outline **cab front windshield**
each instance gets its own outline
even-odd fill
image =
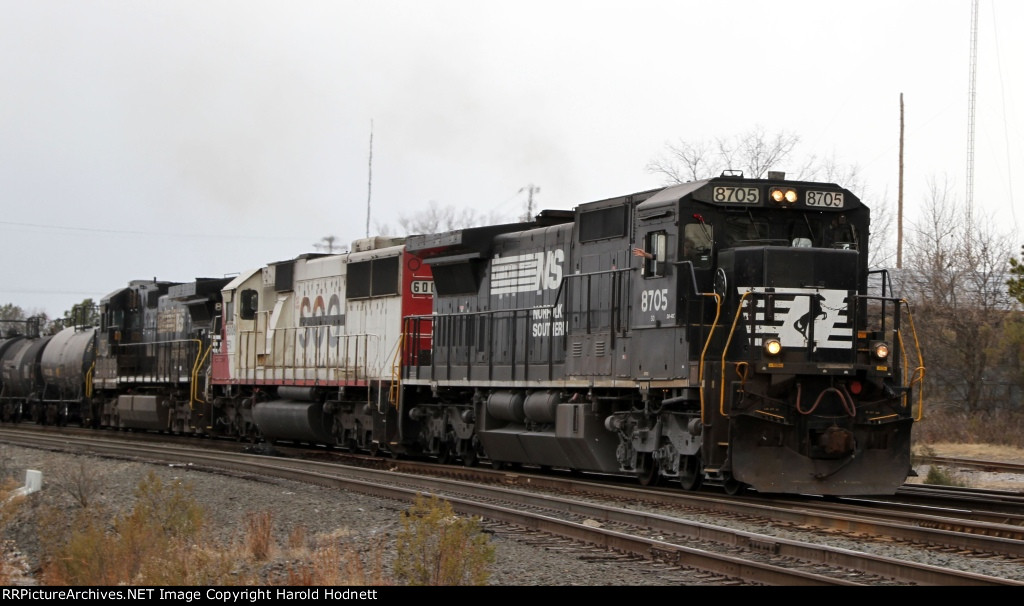
[[[715,225],[702,221],[686,224],[683,231],[682,260],[693,261],[695,268],[709,267],[712,242],[717,241],[719,247],[727,248],[758,245],[859,249],[862,245],[860,232],[846,214],[760,213],[748,212],[719,218]]]

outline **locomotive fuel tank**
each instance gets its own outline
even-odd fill
[[[273,400],[275,401],[257,403],[253,407],[253,420],[264,438],[270,440],[285,440],[316,444],[332,444],[336,441],[330,432],[331,420],[329,416],[324,414],[324,403],[290,400]]]
[[[331,433],[332,418],[326,411],[322,399],[315,388],[288,386],[280,386],[277,393],[281,399],[253,404],[253,421],[259,429],[262,436],[269,440],[290,440],[308,443],[333,444],[335,440]]]
[[[170,425],[170,415],[172,406],[165,395],[141,395],[124,394],[117,398],[115,427],[126,429],[155,430],[167,430]]]

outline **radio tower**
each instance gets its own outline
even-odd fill
[[[967,160],[966,178],[967,182],[966,198],[967,208],[967,229],[971,230],[973,219],[974,166],[975,124],[976,73],[977,61],[977,40],[978,0],[973,0],[971,21],[969,79]]]

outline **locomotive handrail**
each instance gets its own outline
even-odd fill
[[[405,323],[403,320],[403,328],[398,337],[398,341],[394,356],[392,357],[391,370],[392,378],[388,395],[388,403],[397,407],[398,394],[400,389],[401,377],[401,361],[404,357],[405,338]]]
[[[905,305],[907,310],[907,315],[910,325],[915,347],[918,357],[918,366],[914,368],[907,382],[906,387],[913,387],[914,382],[919,382],[920,386],[918,389],[918,411],[915,420],[920,421],[923,417],[923,391],[925,368],[920,346],[909,302],[904,299],[900,299],[899,304]],[[897,332],[904,358],[904,363],[906,367],[906,347],[904,346],[901,333]]]
[[[751,291],[744,292],[737,304],[737,309],[730,331],[722,348],[721,369],[720,402],[720,413],[724,418],[726,415],[724,407],[725,397],[725,374],[726,358],[736,326],[742,314],[744,302]]]
[[[563,277],[551,306],[552,312],[561,298],[562,293],[566,285],[570,279],[578,279],[582,281],[583,278],[591,279],[596,276],[607,275],[611,275],[618,280],[613,281],[612,295],[609,301],[615,301],[619,293],[623,292],[620,287],[617,292],[615,287],[621,283],[621,278],[638,268],[627,267],[622,268],[570,274]],[[612,342],[611,344],[614,349],[615,343],[615,337],[616,329],[620,331],[625,331],[625,327],[622,326],[622,315],[618,305],[614,305],[611,310],[616,321],[609,320],[611,330]],[[590,334],[590,315],[587,313],[587,333]]]
[[[547,379],[553,377],[556,365],[564,361],[558,354],[564,356],[568,346],[568,327],[572,326],[589,334],[595,327],[589,311],[593,311],[587,304],[579,309],[564,309],[561,319],[555,314],[560,305],[564,307],[563,297],[571,286],[570,281],[590,281],[599,276],[612,276],[611,290],[612,300],[617,301],[625,291],[621,282],[633,268],[622,268],[575,274],[563,276],[551,302],[546,304],[454,313],[404,316],[405,332],[415,335],[422,334],[418,327],[423,322],[429,323],[435,344],[440,343],[449,347],[444,356],[437,355],[437,347],[428,364],[435,379],[438,372],[452,373],[454,366],[464,366],[469,374],[478,364],[486,364],[488,379],[494,375],[495,356],[487,356],[487,362],[477,363],[469,351],[474,347],[471,343],[457,344],[460,327],[471,323],[492,339],[497,329],[508,328],[508,365],[513,379],[520,371],[523,378],[528,378],[530,369],[546,368]],[[617,335],[626,330],[623,320],[624,316],[619,305],[610,305],[605,311],[609,313],[607,323],[613,349]],[[531,319],[547,324],[546,343],[540,346],[543,350],[534,350],[530,345]],[[406,352],[404,359],[415,367],[427,366]],[[564,322],[567,329],[558,335],[555,329],[557,322]],[[530,353],[544,350],[539,356],[546,355],[546,359],[533,360]],[[584,319],[578,325],[570,320],[577,313]],[[466,355],[453,350],[458,347],[467,349]],[[536,318],[537,312],[545,312],[545,318]],[[585,283],[583,287],[588,294],[591,289]]]
[[[200,370],[204,365],[206,360],[209,356],[212,349],[212,343],[208,346],[203,354],[203,344],[201,340],[197,339],[199,350],[202,355],[198,356],[195,363],[192,377],[191,386],[190,401],[189,405],[191,411],[194,403],[206,403],[205,400],[200,399],[199,394],[198,378]]]
[[[91,398],[93,394],[93,374],[95,369],[96,363],[95,359],[93,359],[88,370],[86,371],[85,376],[85,395],[87,398]]]
[[[455,365],[465,365],[469,374],[477,363],[472,355],[464,356],[451,348],[462,347],[455,342],[460,322],[472,322],[487,335],[494,336],[497,327],[509,327],[510,348],[508,358],[510,370],[514,378],[521,364],[525,378],[529,365],[539,370],[540,364],[531,364],[529,343],[520,350],[522,340],[518,322],[542,311],[547,313],[543,320],[547,325],[546,359],[539,362],[546,365],[548,378],[554,376],[555,364],[561,362],[555,352],[564,354],[567,349],[568,330],[559,335],[554,330],[557,321],[564,321],[567,327],[571,325],[570,318],[574,313],[583,313],[585,320],[578,328],[590,333],[593,329],[592,320],[586,309],[564,309],[562,319],[557,318],[556,312],[570,286],[569,280],[589,280],[602,275],[612,275],[611,293],[615,299],[623,293],[622,280],[634,268],[627,267],[563,275],[552,301],[546,304],[454,313],[409,315],[402,317],[407,326],[402,330],[415,339],[424,332],[418,329],[422,322],[429,322],[435,343],[450,344],[444,356],[432,355],[428,364],[434,376],[440,371],[451,374]],[[609,314],[607,327],[610,331],[612,349],[616,335],[625,331],[621,306],[613,305],[607,309]],[[407,351],[402,357],[409,364],[419,367],[428,365]],[[494,371],[495,357],[488,354],[486,362],[488,379]],[[528,339],[531,323],[527,320],[521,327]],[[475,318],[485,318],[486,326]],[[464,345],[472,350],[472,344]]]
[[[888,315],[885,310],[887,304],[895,305],[906,304],[906,301],[883,296],[863,295],[854,293],[851,297],[849,317],[856,324],[859,314],[857,310],[861,301],[878,300],[882,302],[882,309],[879,332],[884,333],[892,331],[894,338],[898,340],[903,362],[902,368],[908,369],[907,349],[903,341],[898,310],[893,310],[893,327],[889,329],[886,322]],[[721,384],[719,390],[720,396],[719,411],[722,416],[726,416],[725,405],[726,378],[726,358],[739,321],[743,314],[744,306],[748,296],[765,296],[769,293],[756,293],[749,290],[744,292],[737,304],[736,311],[730,331],[722,348],[720,376]],[[908,308],[908,313],[918,352],[918,365],[908,378],[906,372],[902,373],[905,387],[912,387],[915,382],[923,381],[924,366],[920,358],[920,348],[917,342],[916,331],[913,327],[913,320]],[[808,324],[807,341],[814,342],[814,322]],[[704,410],[703,389],[703,374],[700,374],[702,422]],[[923,397],[919,390],[918,397],[918,421],[923,407]],[[703,373],[704,358],[702,351],[701,362],[701,370]],[[792,293],[798,296],[813,296],[805,293]],[[785,294],[785,291],[776,291],[774,295]]]
[[[685,266],[689,269],[689,272],[680,272],[681,274],[689,276],[691,282],[687,285],[690,292],[705,295],[708,293],[701,293],[697,282],[694,264],[692,260],[688,259],[682,261],[676,261],[670,262],[670,265],[676,266],[678,268]]]
[[[369,356],[369,344],[371,339],[381,339],[380,335],[372,333],[356,333],[336,335],[337,344],[328,348],[319,347],[323,331],[331,326],[320,325],[280,328],[274,329],[268,350],[264,345],[263,354],[257,353],[260,338],[266,339],[265,333],[257,328],[238,331],[240,368],[253,374],[252,378],[256,378],[256,369],[263,368],[264,372],[271,371],[272,376],[262,378],[286,381],[321,380],[315,371],[320,370],[342,372],[350,369],[352,376],[339,379],[357,382],[370,379]],[[309,335],[316,337],[307,345],[298,346],[299,337]],[[256,356],[269,355],[269,362],[248,358],[249,353]],[[381,374],[386,370],[383,364],[374,371]],[[299,351],[305,352],[305,359],[298,360]],[[242,352],[247,354],[243,361]],[[291,377],[286,376],[291,370]],[[286,342],[290,337],[291,343]]]
[[[717,327],[722,305],[722,297],[717,293],[700,293],[704,296],[710,296],[715,298],[716,306],[715,318],[709,331],[699,358],[698,373],[698,379],[700,402],[700,413],[701,422],[706,424],[705,411],[705,400],[704,396],[705,390],[704,376],[705,358],[707,352],[711,344],[712,337]]]
[[[880,277],[881,287],[881,296],[886,297],[887,290],[891,292],[892,288],[891,280],[888,269],[884,268],[871,270],[867,271],[870,281],[870,276],[877,273]]]
[[[190,351],[184,351],[172,346],[181,345],[192,345],[196,339],[170,339],[125,343],[117,343],[115,347],[117,351],[134,351],[138,350],[147,351],[154,347],[155,354],[141,356],[142,361],[149,363],[130,372],[118,370],[118,381],[122,380],[126,375],[131,376],[133,380],[161,381],[174,377],[174,381],[190,380],[191,374],[183,376],[180,370],[174,371],[177,363],[189,364],[189,359],[194,359]],[[201,353],[197,352],[194,356],[198,357]]]

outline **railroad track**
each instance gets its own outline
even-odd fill
[[[561,542],[591,551],[587,557],[641,559],[663,568],[670,577],[692,569],[706,572],[724,583],[805,585],[955,584],[960,585],[1024,584],[1017,580],[921,564],[913,561],[833,547],[820,542],[785,538],[727,527],[728,518],[775,524],[780,527],[814,529],[819,533],[833,533],[845,523],[864,541],[872,536],[891,541],[896,523],[838,513],[827,523],[819,522],[826,514],[757,502],[666,491],[645,491],[640,498],[635,487],[479,469],[428,466],[410,474],[394,471],[401,465],[411,472],[423,464],[384,460],[388,469],[341,466],[333,462],[265,456],[233,452],[218,445],[218,451],[197,450],[194,441],[187,447],[143,439],[144,444],[93,437],[95,433],[72,437],[63,433],[0,430],[0,441],[26,446],[189,465],[195,468],[247,476],[272,476],[364,493],[383,498],[411,501],[417,494],[428,492],[446,498],[458,512],[483,517],[499,531],[541,541]],[[1006,558],[1024,542],[1004,539],[1001,553]],[[696,511],[720,517],[722,524],[694,520]],[[915,541],[959,540],[966,533],[947,534],[941,539],[911,539]],[[439,468],[464,478],[437,477]],[[989,547],[970,547],[978,553],[999,543],[988,543]],[[428,467],[435,475],[423,475]]]

